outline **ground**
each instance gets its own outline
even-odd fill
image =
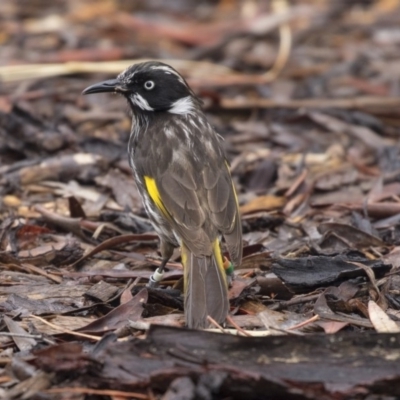
[[[0,312],[0,396],[9,399],[244,399],[394,399],[400,397],[400,198],[400,2],[396,0],[296,0],[256,1],[244,0],[52,1],[35,0],[28,2],[5,0],[0,3]],[[126,150],[131,121],[124,99],[114,95],[81,96],[82,89],[96,82],[114,77],[128,65],[142,59],[157,59],[171,64],[183,74],[198,95],[214,128],[223,136],[240,205],[244,238],[244,257],[230,289],[231,317],[225,326],[202,332],[184,329],[181,292],[182,270],[178,248],[170,262],[160,290],[145,287],[159,260],[158,239],[144,211],[129,167]]]

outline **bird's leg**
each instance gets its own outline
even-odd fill
[[[165,241],[161,239],[160,247],[160,251],[162,256],[162,261],[160,266],[158,267],[150,278],[148,283],[147,286],[148,287],[154,288],[158,286],[160,281],[162,281],[164,274],[164,270],[166,265],[171,257],[173,253],[174,247],[170,243]]]

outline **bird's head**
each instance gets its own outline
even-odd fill
[[[104,92],[113,92],[121,94],[126,98],[134,111],[145,112],[150,112],[165,111],[174,114],[189,114],[199,102],[181,75],[169,65],[159,62],[145,62],[130,66],[115,79],[104,81],[87,87],[82,93],[83,95]]]

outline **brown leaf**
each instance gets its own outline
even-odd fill
[[[104,316],[99,318],[93,322],[77,330],[78,332],[93,333],[112,331],[127,325],[130,321],[134,321],[140,318],[143,311],[143,304],[147,302],[148,294],[147,289],[143,289],[138,293],[129,301],[117,307]]]
[[[28,351],[37,344],[36,340],[27,336],[30,335],[20,326],[21,325],[4,314],[3,318],[6,325],[10,333],[15,334],[12,338],[20,351]],[[27,337],[24,337],[25,334]]]
[[[261,196],[257,197],[248,203],[240,207],[240,213],[245,214],[253,213],[259,211],[269,211],[279,209],[283,207],[286,201],[285,197],[281,197],[270,195]]]
[[[351,243],[354,247],[359,249],[368,247],[373,246],[384,246],[384,242],[378,237],[365,232],[358,229],[350,225],[343,224],[331,222],[327,223],[323,223],[318,226],[318,230],[319,230],[321,234],[326,234],[330,232],[334,232],[337,235],[345,239],[349,243]]]

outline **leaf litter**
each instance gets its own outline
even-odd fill
[[[351,1],[186,1],[121,3],[115,0],[96,2],[88,0],[70,6],[58,0],[49,5],[39,1],[23,5],[7,0],[0,5],[2,59],[0,67],[0,354],[0,397],[8,399],[116,399],[125,398],[148,399],[275,398],[296,399],[393,399],[400,394],[400,283],[399,272],[400,224],[400,174],[398,60],[400,5],[399,0]],[[231,317],[224,326],[201,332],[184,329],[181,261],[177,250],[168,265],[161,290],[144,287],[160,260],[157,237],[144,211],[127,162],[126,149],[131,120],[121,99],[116,96],[80,97],[80,92],[92,82],[113,77],[136,59],[169,59],[184,75],[203,101],[209,120],[223,136],[240,204],[244,237],[244,257],[230,289]]]

